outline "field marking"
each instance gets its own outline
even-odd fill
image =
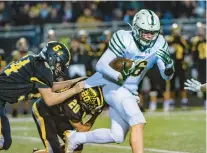
[[[113,145],[107,144],[85,144],[91,146],[107,147],[111,148],[124,149],[130,150],[132,149],[128,146]],[[168,150],[164,150],[152,148],[146,148],[143,150],[148,151],[160,153],[190,153],[188,152],[172,151]],[[29,140],[35,142],[41,142],[41,139],[37,137],[33,137],[17,136],[13,135],[12,138],[16,139],[25,140]]]
[[[191,110],[189,111],[181,111],[165,112],[145,112],[144,115],[146,117],[150,116],[148,117],[164,116],[176,116],[185,115],[189,116],[188,115],[193,113],[197,115],[201,115],[204,114],[204,116],[207,112],[204,110]],[[9,117],[9,121],[12,123],[13,122],[34,122],[33,118],[31,117],[23,117],[15,118]],[[197,118],[195,118],[196,120],[200,120]],[[101,115],[105,115],[104,113]],[[194,117],[193,119],[191,120],[194,120]]]

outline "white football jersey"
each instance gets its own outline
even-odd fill
[[[138,86],[140,82],[143,78],[147,71],[151,68],[157,63],[158,66],[160,70],[160,72],[165,69],[165,65],[156,55],[156,51],[161,50],[159,49],[167,51],[168,49],[168,45],[163,36],[161,35],[160,34],[152,47],[144,49],[141,51],[138,47],[138,45],[134,39],[132,35],[132,31],[131,31],[120,30],[113,34],[113,35],[109,43],[109,45],[108,49],[112,52],[118,57],[129,59],[135,61],[137,64],[136,68],[133,74],[127,78],[123,84],[123,86],[129,90],[133,93],[136,94],[138,89]],[[100,78],[103,78],[103,75],[98,72],[95,74],[94,81],[99,79],[100,83],[101,83],[105,82]],[[167,80],[168,79],[170,79],[162,73],[161,72],[162,77]],[[154,75],[158,75],[160,74],[156,74]]]

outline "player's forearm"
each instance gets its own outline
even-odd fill
[[[83,82],[78,82],[80,83],[77,83],[74,87],[67,90],[63,92],[58,93],[52,92],[52,89],[50,88],[40,88],[38,89],[46,104],[46,105],[51,106],[58,104],[63,102],[74,95],[81,92],[83,90],[84,86]]]
[[[48,106],[52,106],[60,103],[63,102],[74,95],[78,93],[80,93],[74,88],[70,88],[72,89],[69,89],[63,92],[59,93],[54,93],[54,92],[49,96],[45,98],[43,97],[45,101]]]
[[[77,129],[78,132],[86,132],[90,130],[91,128],[91,126],[83,125],[78,128]]]
[[[52,89],[53,91],[57,91],[65,88],[69,88],[73,85],[81,80],[82,80],[87,77],[80,77],[75,79],[69,80],[58,82],[54,82],[53,85]]]
[[[200,89],[202,92],[206,92],[207,87],[207,83],[201,85]]]
[[[82,124],[81,122],[76,123],[71,121],[70,122],[75,129],[79,132],[86,132],[90,130],[91,126],[89,125]]]
[[[96,65],[96,71],[97,71],[108,77],[109,77],[117,81],[118,81],[118,77],[120,74],[120,72],[116,71],[112,68],[109,66],[110,62],[116,58],[117,58],[115,54],[111,51],[110,50],[106,50],[106,51],[99,60]]]

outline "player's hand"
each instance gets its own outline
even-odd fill
[[[79,81],[81,82],[76,83],[74,87],[72,88],[75,88],[76,92],[79,93],[84,90],[85,85],[84,81]]]
[[[189,80],[188,80],[184,83],[185,85],[184,89],[189,90],[196,92],[199,92],[201,89],[201,83],[193,79]]]
[[[133,63],[131,67],[132,68],[127,68],[126,63],[125,61],[123,64],[123,65],[121,73],[123,80],[123,81],[127,79],[127,77],[128,77],[134,72],[135,68],[135,64]],[[120,81],[121,81],[121,80],[120,79]]]
[[[160,59],[166,64],[164,65],[169,65],[173,64],[173,61],[170,56],[169,52],[161,49],[160,50],[156,52],[156,56]]]

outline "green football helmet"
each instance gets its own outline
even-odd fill
[[[160,30],[160,21],[158,17],[153,11],[145,9],[143,9],[141,10],[134,15],[132,26],[133,36],[136,41],[139,45],[139,46],[144,48],[153,46],[153,45],[157,38],[159,34]],[[150,33],[151,38],[146,37],[144,36],[149,35]]]

